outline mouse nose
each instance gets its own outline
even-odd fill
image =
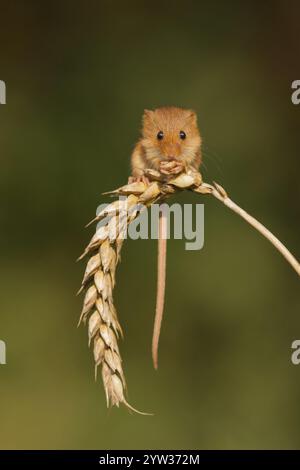
[[[179,155],[180,152],[180,148],[178,144],[173,142],[169,142],[165,147],[164,152],[168,161],[176,160],[176,159]]]

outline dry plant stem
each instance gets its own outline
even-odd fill
[[[157,284],[157,297],[156,312],[153,332],[152,345],[152,355],[154,367],[156,370],[158,367],[158,349],[161,326],[164,307],[164,297],[165,287],[166,277],[165,279],[166,271],[166,262],[167,240],[167,235],[168,223],[167,217],[165,211],[165,207],[163,204],[160,208],[159,219],[159,235],[160,243],[158,243],[158,251]]]
[[[221,186],[216,184],[216,188],[212,187],[212,190],[211,194],[226,205],[229,208],[243,218],[247,222],[252,226],[273,244],[273,245],[282,255],[297,273],[300,277],[300,264],[297,260],[292,254],[279,239],[262,224],[256,219],[239,206],[228,197],[226,193]]]

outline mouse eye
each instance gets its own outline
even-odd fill
[[[184,131],[180,131],[179,133],[180,139],[184,140],[186,137],[186,133]]]
[[[157,134],[157,138],[158,140],[162,140],[164,136],[164,135],[163,131],[159,131]]]

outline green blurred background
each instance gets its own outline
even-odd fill
[[[156,287],[156,241],[129,241],[124,245],[115,297],[126,340],[120,345],[132,405],[156,413],[152,418],[133,415],[123,408],[107,410],[101,381],[94,383],[92,354],[87,345],[86,328],[76,329],[82,298],[75,297],[85,266],[74,261],[93,233],[93,229],[84,230],[85,223],[93,217],[97,205],[108,200],[100,194],[121,185],[128,179],[130,154],[138,135],[142,110],[168,104],[196,109],[204,143],[203,175],[206,181],[218,180],[236,201],[266,224],[299,257],[299,202],[300,108],[291,104],[291,81],[300,78],[299,1],[105,1],[1,2],[0,77],[7,84],[7,104],[0,107],[1,272],[0,337],[7,345],[7,365],[0,367],[0,448],[124,448],[202,448],[300,448],[300,366],[291,365],[291,341],[300,338],[299,281],[295,273],[269,243],[217,201],[184,194],[179,202],[205,202],[205,245],[202,251],[185,251],[182,239],[169,241],[166,306],[160,349],[160,366],[158,372],[153,371],[150,351]]]

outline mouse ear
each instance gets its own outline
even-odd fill
[[[193,110],[188,110],[188,117],[189,121],[196,125],[197,123],[197,115],[195,111]]]
[[[154,111],[146,109],[144,109],[143,119],[144,117],[144,119],[147,118],[151,118],[153,115]]]

